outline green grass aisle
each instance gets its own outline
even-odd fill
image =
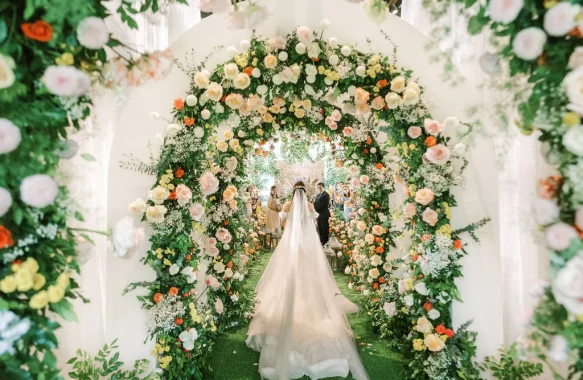
[[[210,380],[259,380],[258,368],[259,354],[245,346],[247,326],[242,326],[228,334],[220,337],[216,344],[210,363],[214,371],[206,378]],[[401,373],[403,365],[399,355],[389,349],[385,343],[379,340],[371,330],[368,321],[368,316],[364,313],[348,316],[356,338],[362,360],[372,380],[379,380],[402,379]],[[264,253],[250,270],[248,281],[249,286],[255,287],[268,262],[271,255],[270,253]],[[353,301],[358,297],[357,293],[347,288],[346,277],[339,273],[335,275],[341,290],[347,297]]]

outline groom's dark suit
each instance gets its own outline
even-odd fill
[[[317,222],[318,230],[320,238],[321,244],[324,245],[328,242],[329,236],[329,222],[330,214],[329,210],[330,204],[330,195],[325,191],[318,194],[315,200],[314,205],[314,210],[318,213]]]

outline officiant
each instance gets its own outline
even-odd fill
[[[314,210],[318,213],[317,222],[318,231],[321,243],[323,246],[328,242],[329,236],[329,222],[330,214],[329,210],[330,206],[330,198],[329,194],[325,190],[324,183],[320,182],[317,186],[318,193],[315,199],[314,204]]]

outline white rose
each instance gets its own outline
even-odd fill
[[[524,60],[533,60],[539,57],[543,52],[544,46],[547,40],[547,36],[545,32],[539,28],[535,27],[530,27],[520,31],[515,37],[513,43],[513,50],[516,56]]]
[[[522,9],[524,4],[524,0],[490,0],[488,4],[488,9],[490,17],[493,21],[499,22],[504,24],[508,24],[515,20],[518,15]]]
[[[321,51],[320,47],[318,43],[314,42],[308,47],[308,57],[313,58],[317,58],[319,55]]]
[[[241,73],[237,75],[237,76],[234,80],[234,87],[237,89],[245,89],[250,86],[251,81],[250,77],[243,73]]]
[[[388,317],[393,317],[396,313],[396,306],[395,302],[385,302],[383,306],[383,310]]]
[[[577,46],[571,55],[569,59],[568,67],[573,70],[583,66],[583,46]]]
[[[576,238],[578,236],[576,230],[572,227],[565,223],[559,222],[547,228],[545,232],[546,241],[548,245],[551,249],[559,251],[567,249],[570,245],[572,239]]]
[[[193,132],[195,137],[198,138],[202,138],[204,135],[204,129],[202,127],[198,126],[194,128]]]
[[[366,67],[361,65],[357,67],[355,72],[357,76],[364,77],[366,74]]]
[[[179,268],[177,264],[173,264],[169,269],[170,276],[171,275],[176,275],[179,271],[180,268]]]
[[[583,125],[580,125],[569,128],[563,136],[562,141],[563,144],[567,150],[577,156],[583,156]]]
[[[420,99],[419,94],[418,92],[412,89],[408,88],[407,87],[404,91],[403,96],[403,104],[406,106],[410,106],[414,105],[418,103]]]
[[[428,312],[428,316],[431,320],[435,320],[439,318],[440,317],[440,313],[436,308],[432,309]]]
[[[565,87],[565,91],[569,99],[570,104],[569,104],[568,108],[573,111],[578,113],[579,115],[583,115],[583,65],[567,74],[563,81],[563,86]]]
[[[457,143],[454,147],[454,149],[453,150],[455,155],[459,157],[463,156],[466,152],[466,148],[465,144],[461,143]]]
[[[283,80],[279,74],[277,74],[272,77],[273,84],[274,83],[276,85],[280,85],[283,81]]]
[[[8,191],[4,188],[0,187],[0,217],[4,216],[7,213],[10,208],[12,204],[12,197]]]
[[[263,95],[267,93],[268,89],[269,88],[265,85],[261,85],[257,87],[257,92],[259,95]]]
[[[205,109],[201,111],[201,116],[204,120],[208,120],[210,118],[211,114],[209,110],[207,109]]]
[[[344,269],[346,270],[344,271],[346,275],[349,275],[351,272],[351,268],[352,267],[348,266]]]
[[[217,149],[222,152],[224,153],[225,152],[228,150],[228,143],[227,143],[224,141],[218,141],[217,144]]]
[[[375,279],[379,277],[380,273],[378,269],[376,268],[370,269],[368,273],[371,278]]]
[[[137,214],[143,214],[144,211],[147,205],[146,204],[141,198],[137,198],[134,202],[130,203],[129,208],[130,211]]]
[[[55,180],[48,175],[40,174],[36,174],[27,177],[23,179],[20,185],[20,192],[21,200],[26,204],[32,207],[43,208],[53,203],[58,194],[58,186]]]
[[[166,128],[166,134],[170,136],[174,135],[180,131],[182,129],[181,125],[173,123],[169,124],[168,124]]]
[[[208,71],[204,70],[201,71],[196,73],[194,78],[194,82],[197,87],[203,89],[204,89],[208,88],[210,83],[209,82],[210,75]]]
[[[558,362],[567,362],[569,359],[570,350],[569,348],[569,344],[566,338],[560,335],[554,335],[551,339],[549,348],[548,355],[553,361]]]
[[[251,45],[250,46],[250,41],[245,39],[240,42],[240,45],[243,50],[247,50],[249,49]]]
[[[428,290],[425,283],[423,282],[419,282],[415,284],[415,289],[419,294],[424,295],[428,295]]]
[[[48,90],[53,94],[59,96],[69,96],[76,97],[84,95],[88,91],[91,81],[89,77],[86,73],[71,66],[49,66],[45,71],[42,78],[42,81]]]
[[[169,196],[169,191],[165,188],[161,186],[158,186],[153,189],[149,190],[148,194],[148,198],[156,204],[162,204]]]
[[[570,2],[561,2],[551,7],[545,14],[543,24],[545,31],[551,36],[558,37],[566,35],[571,30],[577,26],[577,16],[581,10],[581,6],[569,3]]]
[[[235,63],[228,63],[223,67],[223,71],[226,78],[229,79],[233,79],[239,74],[239,70],[237,64]]]
[[[0,154],[5,154],[9,153],[13,151],[17,148],[21,141],[21,134],[20,129],[9,120],[4,118],[0,118]]]
[[[388,108],[391,109],[395,109],[402,105],[403,102],[401,97],[396,93],[392,92],[390,92],[385,96],[385,100]]]
[[[212,81],[208,87],[205,93],[208,98],[213,101],[218,102],[220,101],[223,95],[223,88],[220,84],[213,82]],[[245,74],[242,75],[244,75],[248,78]]]
[[[403,297],[403,301],[405,304],[405,305],[410,307],[414,305],[414,300],[413,296],[409,295]]]
[[[431,323],[427,318],[423,317],[422,317],[417,320],[416,329],[418,332],[425,333],[430,333],[433,327]]]
[[[109,40],[109,32],[105,23],[104,20],[98,17],[91,16],[84,19],[78,24],[76,31],[79,44],[89,49],[98,50],[103,48]]]
[[[405,77],[401,76],[397,76],[397,77],[390,81],[390,90],[399,93],[403,92],[405,89],[406,80]]]
[[[166,207],[165,207],[161,205],[154,205],[156,206],[151,206],[147,208],[146,213],[146,217],[148,222],[153,223],[160,223],[164,221],[164,216],[167,211]]]
[[[352,50],[349,46],[345,45],[341,48],[341,53],[342,55],[347,57],[348,56],[351,54]]]
[[[566,265],[559,271],[553,283],[552,290],[556,300],[560,304],[562,304],[572,315],[583,315],[583,276],[580,275],[583,273],[583,253],[580,252],[577,256],[568,261]]]
[[[218,273],[223,273],[225,269],[225,265],[221,262],[216,262],[213,267],[214,270]]]
[[[305,26],[299,26],[296,31],[296,34],[300,42],[306,44],[312,42],[313,37],[311,29]]]
[[[283,62],[287,60],[288,58],[288,53],[284,51],[281,51],[278,55],[278,59]]]
[[[339,61],[339,58],[335,53],[328,58],[328,62],[333,66],[334,66],[338,65]]]
[[[15,65],[13,60],[11,57],[0,54],[0,89],[11,87],[15,80],[15,77],[13,69]]]
[[[204,214],[204,206],[199,203],[194,203],[189,209],[189,213],[192,219],[196,221],[201,221],[202,218]]]
[[[533,202],[532,207],[533,212],[536,220],[539,224],[543,225],[547,225],[552,223],[558,218],[559,214],[559,208],[554,200],[538,198]]]
[[[335,37],[330,37],[328,41],[328,43],[331,48],[335,48],[338,44],[338,39]]]
[[[252,76],[255,78],[259,78],[261,75],[261,70],[257,67],[252,70]]]
[[[372,256],[370,260],[371,260],[371,265],[376,266],[380,266],[378,265],[382,264],[382,259],[378,254],[377,256],[376,254]]]
[[[218,188],[220,183],[219,181],[212,172],[205,172],[199,179],[200,188],[203,195],[209,195],[214,193],[218,191]]]
[[[306,46],[302,43],[298,43],[295,47],[295,51],[299,54],[301,55],[305,54],[306,50]]]

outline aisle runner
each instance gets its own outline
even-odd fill
[[[215,371],[206,378],[212,380],[260,380],[258,369],[259,353],[247,348],[245,344],[247,325],[227,335],[221,336],[218,340],[209,364]],[[372,332],[366,313],[360,313],[349,317],[350,323],[360,345],[359,350],[362,360],[369,374],[371,380],[387,380],[404,378],[400,374],[402,368],[405,364],[401,360],[400,355],[390,350],[385,342],[381,341]],[[264,254],[249,272],[249,286],[255,286],[269,261],[270,254]],[[342,293],[354,302],[357,295],[354,291],[347,289],[346,278],[343,274],[335,274]]]

